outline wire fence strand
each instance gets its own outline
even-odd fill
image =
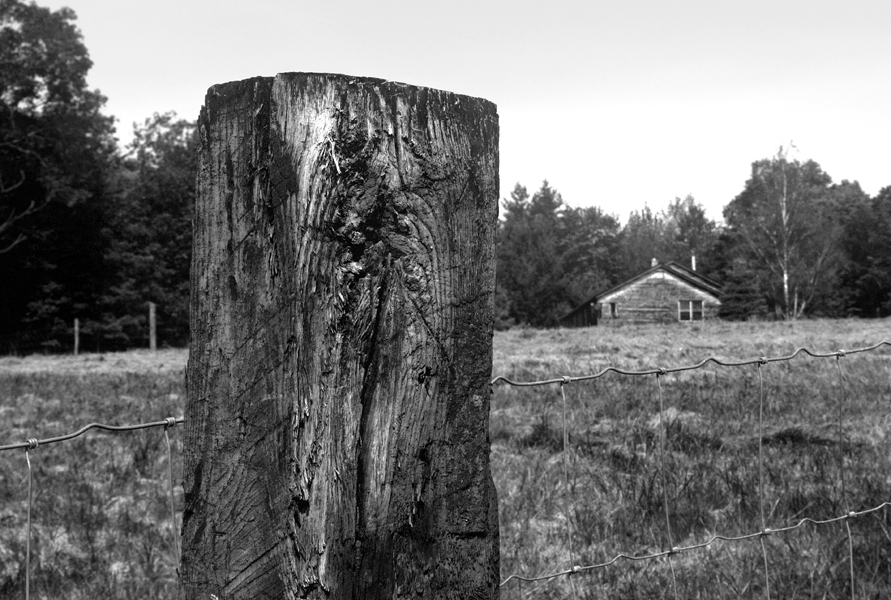
[[[891,341],[884,340],[871,346],[850,350],[842,350],[826,353],[819,353],[803,347],[797,349],[789,355],[770,358],[763,357],[738,361],[730,361],[716,357],[710,356],[695,364],[666,368],[655,368],[643,370],[626,370],[611,366],[593,374],[570,377],[563,377],[532,381],[515,381],[503,376],[496,377],[491,381],[491,385],[502,383],[506,385],[517,387],[534,387],[565,383],[589,381],[601,378],[610,373],[628,376],[642,376],[673,373],[696,370],[711,364],[724,367],[739,367],[751,365],[790,361],[802,354],[817,358],[829,358],[872,351],[884,346],[891,346]]]
[[[160,427],[169,427],[169,419],[174,419],[174,424],[180,424],[184,422],[183,417],[175,418],[171,417],[165,420],[138,424],[118,426],[99,423],[91,423],[86,425],[74,432],[55,437],[38,440],[36,439],[23,442],[14,443],[0,446],[0,451],[28,448],[33,441],[38,445],[46,445],[70,440],[80,436],[92,429],[97,429],[112,432],[125,432]]]
[[[637,562],[666,558],[670,567],[674,597],[679,598],[677,581],[672,562],[673,556],[706,548],[720,541],[733,543],[757,539],[760,543],[764,574],[766,600],[771,599],[768,557],[765,538],[797,531],[806,525],[821,526],[844,523],[847,530],[849,574],[852,599],[856,598],[853,540],[849,520],[885,510],[891,503],[887,500],[877,506],[857,511],[851,510],[845,481],[844,432],[844,407],[846,403],[844,377],[839,360],[848,355],[873,351],[885,346],[891,346],[891,342],[884,340],[876,344],[852,350],[840,350],[833,352],[818,352],[802,347],[787,355],[772,358],[764,357],[739,361],[731,361],[711,356],[691,365],[640,370],[627,370],[609,366],[593,374],[528,381],[516,381],[504,376],[495,377],[491,382],[492,387],[498,384],[516,387],[535,387],[559,384],[564,401],[564,454],[568,437],[566,429],[566,403],[564,389],[570,383],[599,379],[610,373],[631,377],[655,375],[659,398],[660,460],[659,467],[662,481],[666,531],[670,548],[658,552],[640,555],[619,553],[606,562],[584,565],[574,565],[572,548],[570,540],[570,568],[555,572],[532,575],[513,573],[500,582],[501,588],[512,581],[533,582],[549,581],[566,576],[572,581],[572,575],[605,569],[621,561]],[[661,378],[668,374],[700,369],[710,364],[725,367],[757,366],[759,379],[758,442],[758,492],[760,531],[737,536],[713,534],[705,542],[684,546],[674,546],[669,509],[667,479],[665,471],[665,440],[664,403]],[[789,361],[803,354],[815,358],[835,358],[838,373],[837,426],[839,438],[839,466],[844,514],[826,519],[802,518],[793,524],[769,529],[765,513],[764,443],[765,399],[763,367],[772,363]],[[564,473],[564,479],[568,481],[568,474]]]

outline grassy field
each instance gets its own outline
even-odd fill
[[[611,373],[593,381],[565,385],[568,450],[563,453],[563,399],[559,384],[529,389],[495,385],[491,417],[492,467],[500,501],[503,579],[513,574],[533,576],[606,561],[620,553],[645,555],[669,548],[663,493],[666,489],[673,546],[687,546],[708,540],[713,534],[736,535],[760,531],[759,478],[764,480],[763,503],[768,528],[792,525],[805,517],[823,519],[877,506],[891,498],[891,347],[878,350],[836,360],[804,357],[763,366],[764,396],[763,466],[759,469],[759,367],[727,368],[713,366],[663,377],[625,377]],[[172,598],[175,591],[166,477],[167,455],[162,429],[119,435],[92,433],[72,441],[39,448],[31,453],[34,474],[32,592],[34,598]],[[608,366],[631,370],[690,365],[709,356],[732,360],[786,355],[801,345],[823,353],[891,340],[891,320],[740,324],[718,323],[680,327],[568,330],[515,330],[496,334],[493,373],[521,381],[594,373]],[[66,357],[0,358],[0,444],[61,434],[93,421],[124,424],[182,415],[184,351]],[[844,523],[820,526],[806,524],[793,532],[765,537],[771,598],[850,598],[848,535]],[[706,548],[674,556],[672,562],[680,598],[764,598],[762,545],[757,541],[715,542]],[[592,572],[535,583],[511,581],[502,588],[502,598],[671,598],[673,582],[667,559],[621,562]],[[22,597],[27,505],[27,470],[23,451],[0,452],[0,598]],[[851,520],[857,598],[891,598],[891,524],[886,509]],[[173,429],[174,467],[181,469],[180,431]]]
[[[492,469],[500,495],[502,576],[552,574],[572,566],[604,563],[620,553],[640,556],[670,549],[662,491],[666,488],[673,546],[688,546],[707,541],[715,534],[734,536],[760,531],[759,476],[764,479],[763,504],[768,529],[791,525],[803,518],[825,519],[880,505],[891,498],[890,346],[877,351],[844,357],[836,368],[836,360],[804,357],[764,366],[763,467],[759,469],[759,367],[726,368],[713,366],[663,377],[627,377],[611,373],[594,381],[565,385],[569,448],[563,455],[562,398],[559,384],[537,388],[495,387],[491,414]],[[797,323],[703,324],[698,326],[506,332],[497,338],[493,373],[521,381],[595,373],[609,366],[632,371],[689,365],[711,356],[733,361],[788,355],[801,345],[823,353],[866,346],[891,338],[890,321],[809,321]],[[848,537],[843,523],[823,526],[805,525],[797,531],[765,537],[771,598],[850,598]],[[757,541],[715,542],[706,548],[672,557],[679,598],[765,598],[762,547]],[[566,577],[539,583],[509,582],[502,589],[502,598],[673,598],[673,581],[667,559],[620,563],[573,578],[575,596]],[[851,521],[857,598],[891,598],[891,524],[886,509]],[[659,452],[664,430],[666,454]],[[568,460],[568,482],[564,477],[564,460]],[[572,563],[567,530],[572,533]],[[664,409],[660,415],[660,383]]]
[[[32,598],[100,599],[175,598],[175,562],[171,541],[166,445],[163,428],[130,433],[112,434],[90,432],[74,440],[41,447],[30,453],[33,470]],[[183,372],[187,355],[186,351],[165,351],[154,354],[146,352],[58,357],[0,358],[0,445],[24,441],[32,437],[43,439],[74,431],[86,423],[133,424],[183,415]],[[23,598],[27,507],[27,467],[23,450],[0,452],[0,598]],[[170,431],[177,480],[181,480],[181,430]],[[176,503],[181,504],[181,489],[177,489]]]

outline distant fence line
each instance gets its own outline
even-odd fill
[[[619,553],[610,560],[596,564],[575,565],[571,523],[567,520],[566,542],[569,550],[569,564],[565,569],[555,572],[528,575],[517,573],[511,574],[500,583],[502,587],[513,581],[537,582],[554,580],[568,576],[573,595],[577,597],[573,576],[606,568],[622,560],[631,561],[668,560],[671,576],[673,597],[678,600],[677,580],[671,557],[684,553],[703,549],[718,541],[735,542],[758,539],[760,543],[764,569],[765,597],[770,600],[770,587],[767,551],[763,540],[766,536],[791,532],[809,524],[818,526],[844,522],[847,534],[849,570],[852,599],[856,595],[853,543],[849,520],[879,511],[891,505],[891,499],[871,508],[852,512],[847,496],[843,465],[839,472],[841,477],[842,501],[846,508],[846,513],[830,519],[803,518],[788,526],[768,528],[764,514],[763,432],[764,418],[764,391],[762,367],[770,363],[788,361],[803,353],[815,358],[834,358],[838,375],[840,394],[844,393],[844,379],[840,359],[848,355],[873,351],[885,346],[891,346],[891,342],[884,340],[869,347],[825,353],[815,352],[806,348],[799,348],[789,355],[771,358],[763,357],[738,361],[730,361],[709,357],[695,364],[685,366],[631,371],[610,366],[594,374],[577,376],[563,376],[537,381],[514,381],[501,375],[492,380],[492,385],[501,384],[518,387],[533,387],[559,385],[562,399],[562,445],[564,486],[569,487],[568,453],[570,449],[566,417],[566,386],[573,383],[599,379],[610,373],[631,377],[655,376],[659,401],[659,469],[662,482],[662,499],[668,548],[658,552],[642,555]],[[738,536],[712,535],[706,542],[685,546],[676,546],[673,541],[664,463],[665,445],[664,401],[661,378],[669,374],[700,369],[710,363],[724,367],[758,366],[759,386],[758,447],[760,531]],[[843,447],[843,396],[839,400],[838,421],[839,448]],[[574,509],[574,497],[568,508]],[[844,457],[839,453],[840,465]]]
[[[763,537],[795,531],[807,524],[818,526],[844,522],[847,530],[852,596],[855,590],[853,544],[849,520],[881,510],[891,505],[891,500],[861,511],[852,511],[845,491],[844,468],[840,470],[843,500],[848,512],[833,518],[821,520],[806,518],[785,527],[767,528],[764,514],[763,477],[763,453],[764,395],[762,367],[773,362],[789,361],[802,353],[815,358],[835,358],[840,384],[844,379],[840,359],[848,355],[873,351],[883,346],[891,346],[891,342],[883,341],[869,347],[825,353],[814,352],[806,348],[799,348],[789,355],[771,358],[763,357],[738,361],[730,361],[709,357],[693,365],[633,371],[610,367],[591,375],[563,376],[537,381],[514,381],[501,375],[492,380],[491,385],[501,384],[518,387],[560,386],[562,402],[563,472],[564,484],[568,485],[569,477],[568,452],[570,448],[566,420],[566,386],[573,383],[598,379],[610,373],[632,377],[655,376],[659,399],[659,447],[665,523],[669,547],[662,551],[645,555],[620,553],[608,561],[596,564],[575,565],[571,527],[567,525],[567,544],[570,556],[569,565],[564,569],[556,572],[539,574],[511,574],[500,583],[502,587],[513,581],[536,582],[568,577],[574,590],[573,576],[609,567],[621,560],[632,561],[667,560],[671,571],[674,598],[678,599],[677,582],[672,561],[673,556],[705,548],[718,541],[735,542],[758,539],[761,543],[764,571],[766,598],[770,598],[768,559]],[[760,388],[758,429],[759,503],[761,530],[738,536],[713,535],[705,542],[688,546],[675,546],[673,542],[664,464],[665,442],[664,404],[661,378],[669,374],[703,368],[710,363],[725,367],[758,366]],[[169,417],[160,421],[120,426],[91,423],[71,433],[44,439],[31,438],[25,441],[0,446],[0,451],[25,449],[28,474],[28,524],[26,566],[26,599],[29,599],[32,483],[30,453],[41,446],[71,440],[93,429],[120,433],[152,428],[163,427],[167,446],[172,544],[178,565],[180,553],[177,537],[171,447],[167,430],[184,422],[183,418]],[[838,422],[839,441],[843,443],[843,398],[839,400]],[[840,393],[844,393],[844,385],[839,385]]]
[[[40,353],[52,354],[65,353],[79,354],[81,350],[92,351],[103,351],[103,347],[117,349],[122,343],[125,347],[142,346],[156,351],[158,342],[157,327],[157,304],[148,301],[147,319],[144,326],[138,326],[131,323],[127,326],[110,326],[94,321],[84,321],[75,317],[70,324],[59,322],[54,326],[0,334],[0,355],[18,355]],[[139,340],[141,344],[133,344],[134,340]]]

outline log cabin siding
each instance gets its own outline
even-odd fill
[[[561,318],[561,325],[567,327],[652,323],[668,323],[680,321],[680,302],[702,302],[702,320],[718,319],[720,286],[716,282],[674,262],[662,265],[657,265],[633,278],[594,296]]]
[[[658,270],[598,299],[602,308],[599,324],[603,325],[677,322],[679,318],[679,301],[702,301],[704,320],[716,318],[720,304],[715,296],[692,285],[664,270]],[[616,304],[616,313],[613,317],[609,308],[611,304]]]

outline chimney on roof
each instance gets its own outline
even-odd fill
[[[695,254],[692,254],[691,257],[691,267],[692,271],[696,271],[696,258]]]
[[[655,267],[659,264],[657,259],[654,256],[651,260],[651,267]]]

